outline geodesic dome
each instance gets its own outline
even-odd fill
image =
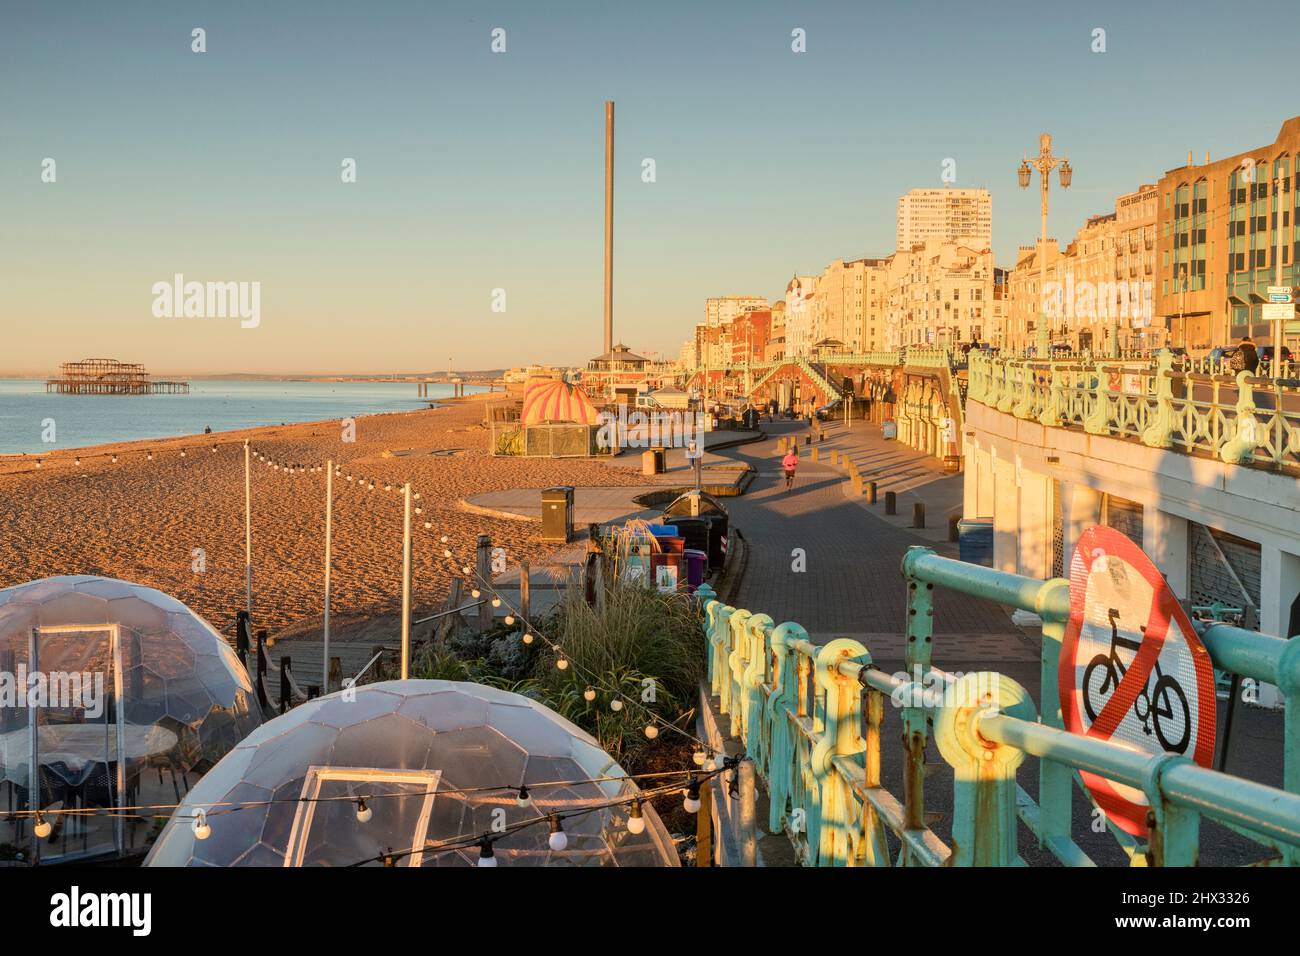
[[[223,637],[183,603],[155,589],[116,579],[82,575],[52,577],[0,590],[0,859],[36,862],[143,853],[152,821],[121,816],[50,813],[43,818],[53,832],[37,836],[38,820],[29,812],[153,805],[175,806],[198,777],[261,723],[247,673]]]
[[[232,751],[196,786],[166,825],[145,865],[352,866],[392,852],[395,866],[462,866],[475,864],[480,852],[473,839],[505,828],[492,847],[500,865],[679,865],[670,837],[649,803],[642,808],[645,829],[635,836],[626,829],[629,807],[599,806],[638,794],[638,787],[586,732],[530,698],[478,684],[438,680],[409,680],[378,683],[312,700],[263,725]],[[551,850],[547,816],[600,807],[562,820],[568,847]],[[199,840],[194,832],[200,809],[211,834]],[[519,787],[527,787],[530,804],[519,806]],[[542,822],[516,829],[518,824],[541,818]]]

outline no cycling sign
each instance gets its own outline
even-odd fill
[[[1068,731],[1118,743],[1131,750],[1153,754],[1171,752],[1188,756],[1204,767],[1210,766],[1214,749],[1216,700],[1212,664],[1191,623],[1163,576],[1141,549],[1120,531],[1098,525],[1083,532],[1070,562],[1070,611],[1057,672],[1064,725]],[[1109,819],[1124,831],[1138,837],[1146,836],[1149,802],[1142,791],[1081,770],[1082,780]]]

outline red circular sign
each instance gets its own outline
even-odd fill
[[[1083,532],[1070,562],[1070,613],[1058,666],[1058,684],[1064,725],[1068,731],[1115,742],[1140,753],[1182,753],[1207,768],[1213,759],[1215,731],[1215,686],[1212,662],[1183,609],[1160,572],[1140,548],[1116,529],[1098,526]],[[1143,791],[1081,770],[1083,781],[1107,817],[1124,831],[1139,837],[1146,835],[1149,804]]]

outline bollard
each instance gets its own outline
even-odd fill
[[[810,456],[810,461],[819,461],[819,449],[815,446],[811,449]]]
[[[915,502],[913,509],[913,516],[912,527],[919,529],[925,527],[925,507],[923,502]]]
[[[961,519],[959,515],[950,515],[948,519],[948,538],[949,542],[959,542],[960,538],[959,527],[959,523]]]
[[[885,495],[885,511],[886,515],[896,515],[896,493],[892,491],[887,491]]]
[[[877,503],[878,499],[878,486],[876,481],[873,480],[868,482],[867,489],[868,503],[873,505]]]

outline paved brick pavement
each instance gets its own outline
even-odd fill
[[[909,545],[935,543],[867,513],[863,506],[845,497],[843,471],[812,460],[803,452],[794,489],[786,491],[778,466],[777,439],[786,434],[805,434],[804,426],[778,423],[770,427],[770,440],[720,452],[755,467],[757,474],[746,494],[726,502],[734,524],[741,529],[749,546],[749,559],[736,599],[737,606],[768,613],[778,622],[793,620],[803,625],[818,642],[842,635],[862,639],[880,662],[901,660],[906,611],[906,589],[900,573],[900,562]],[[1009,615],[998,605],[940,590],[936,599],[935,630],[938,639],[934,659],[940,666],[966,661],[1033,660],[1037,644],[1010,623]],[[890,466],[879,460],[880,475],[941,478],[942,474],[909,449],[890,443]],[[794,571],[792,550],[798,548],[806,554],[806,571]]]

